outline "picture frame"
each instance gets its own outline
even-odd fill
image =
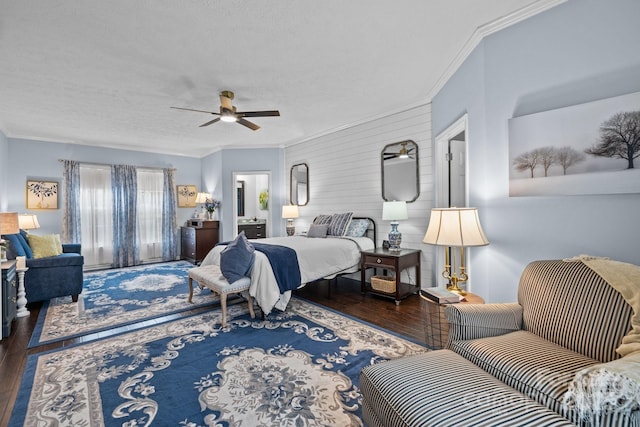
[[[196,203],[197,189],[196,185],[177,185],[177,204],[179,208],[196,207]]]
[[[32,180],[26,180],[26,208],[31,210],[50,209],[58,209],[59,181]]]

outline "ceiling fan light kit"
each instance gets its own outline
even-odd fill
[[[216,112],[196,109],[177,107],[172,107],[170,108],[191,111],[200,112],[219,116],[212,120],[202,124],[200,127],[208,126],[219,121],[230,122],[236,122],[252,130],[257,131],[261,127],[245,119],[245,117],[269,117],[280,116],[279,110],[272,110],[245,112],[237,112],[236,107],[231,103],[234,98],[234,92],[226,90],[220,93],[220,113]]]

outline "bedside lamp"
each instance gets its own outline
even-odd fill
[[[402,237],[402,235],[398,230],[398,220],[405,220],[409,218],[405,201],[393,201],[389,202],[384,202],[383,205],[382,220],[391,220],[391,230],[388,236],[390,246],[389,249],[393,251],[399,251]]]
[[[297,205],[283,205],[282,208],[282,218],[287,219],[287,223],[286,228],[287,236],[293,236],[295,233],[295,227],[293,223],[293,219],[299,217],[299,211]]]
[[[40,227],[36,214],[19,214],[18,217],[19,228],[25,230],[31,230],[40,228]]]
[[[445,268],[441,275],[449,281],[447,290],[463,295],[467,293],[457,285],[467,281],[469,277],[466,271],[464,256],[465,247],[489,245],[489,243],[482,229],[476,208],[433,208],[431,212],[429,223],[423,242],[429,244],[445,247]],[[460,247],[460,257],[459,274],[453,269],[449,259],[449,247]]]

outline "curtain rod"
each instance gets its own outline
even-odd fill
[[[176,171],[176,168],[167,168],[159,167],[147,166],[127,165],[128,166],[132,166],[137,168],[146,169],[157,169],[159,170],[168,169],[172,171]],[[90,165],[105,166],[114,166],[114,164],[91,162],[78,161],[78,163]],[[63,162],[67,159],[58,159],[59,162]]]

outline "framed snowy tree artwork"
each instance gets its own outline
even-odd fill
[[[543,196],[605,194],[640,193],[640,92],[513,118],[509,120],[509,196]]]
[[[26,180],[26,209],[58,209],[58,198],[59,186],[58,182],[54,181]]]

